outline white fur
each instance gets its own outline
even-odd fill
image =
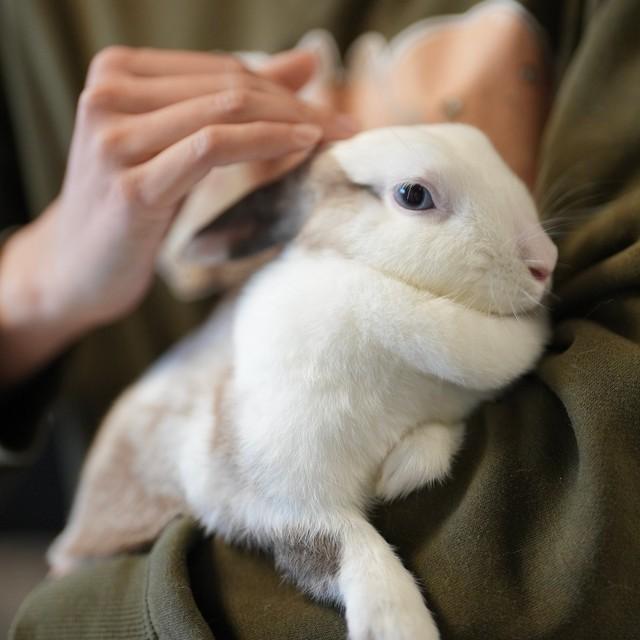
[[[300,241],[255,276],[235,299],[185,344],[174,349],[129,392],[120,409],[128,415],[127,427],[147,466],[153,466],[152,452],[163,452],[163,478],[181,493],[189,510],[208,529],[235,539],[250,538],[266,544],[293,529],[309,537],[325,534],[341,542],[339,575],[311,592],[344,604],[351,640],[433,640],[440,636],[415,582],[381,536],[366,520],[366,508],[374,498],[392,499],[446,477],[463,439],[463,422],[472,409],[533,366],[546,340],[546,324],[537,304],[546,288],[528,273],[527,259],[553,269],[556,251],[540,227],[529,195],[480,133],[466,126],[445,125],[371,131],[327,150],[352,182],[375,189],[354,191],[351,200],[338,206],[354,209],[339,228],[326,229],[340,243],[310,248]],[[419,214],[403,211],[389,196],[393,184],[418,179],[432,187],[439,210]],[[233,455],[211,446],[218,425],[213,418],[214,386],[229,368],[224,410],[233,435]],[[153,440],[136,440],[136,426],[151,405],[166,408]],[[62,565],[73,554],[68,536],[53,550],[52,563]],[[320,228],[330,217],[321,198],[312,214]],[[82,514],[76,514],[69,528],[82,529]]]

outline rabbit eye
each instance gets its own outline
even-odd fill
[[[411,210],[427,210],[435,207],[431,194],[427,188],[418,183],[412,183],[406,182],[395,186],[393,190],[393,195],[396,202],[404,208]]]

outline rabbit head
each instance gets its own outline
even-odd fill
[[[507,167],[486,137],[477,129],[463,125],[434,125],[388,128],[369,131],[347,141],[336,144],[315,162],[317,174],[325,164],[324,175],[329,175],[296,242],[332,249],[388,275],[435,294],[453,298],[476,309],[502,315],[525,311],[536,305],[548,288],[558,251],[540,226],[535,206],[525,186]],[[330,158],[334,164],[333,174],[326,169]],[[313,183],[313,166],[309,174]]]
[[[473,127],[455,124],[396,127],[371,130],[327,147],[283,180],[252,193],[195,236],[187,254],[202,261],[208,255],[223,265],[261,254],[273,256],[271,247],[293,240],[293,244],[312,250],[334,251],[434,295],[445,296],[481,311],[502,315],[523,312],[535,307],[548,289],[558,252],[540,225],[535,205],[526,187],[504,163],[485,135]]]

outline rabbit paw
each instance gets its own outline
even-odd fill
[[[440,635],[431,614],[425,606],[418,591],[414,589],[412,593],[397,592],[392,599],[382,599],[374,598],[365,603],[356,611],[348,612],[349,640],[440,640]]]
[[[427,484],[444,478],[448,475],[452,461],[462,442],[464,434],[464,424],[453,425],[431,424],[416,428],[399,441],[383,462],[380,477],[376,485],[375,494],[386,501],[402,497]]]

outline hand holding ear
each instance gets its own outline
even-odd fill
[[[322,139],[335,139],[353,134],[351,125],[327,108],[311,106],[297,98],[294,92],[308,80],[314,69],[314,55],[292,51],[275,57],[257,74],[230,55],[115,47],[100,52],[93,60],[79,104],[64,185],[58,198],[37,221],[15,234],[4,249],[0,282],[0,381],[20,378],[76,337],[94,327],[122,316],[139,302],[151,282],[157,251],[185,194],[213,167],[237,162],[282,159],[295,152],[308,152]]]

